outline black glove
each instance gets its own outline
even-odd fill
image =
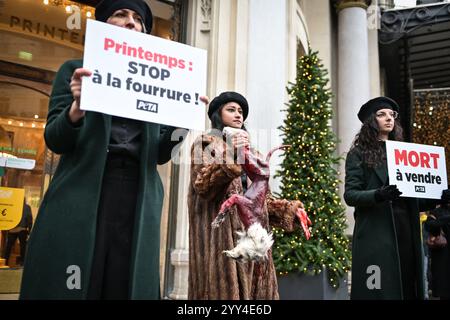
[[[450,189],[447,189],[442,191],[441,200],[445,202],[450,202]]]
[[[402,193],[403,192],[400,192],[396,185],[387,185],[389,186],[384,186],[377,190],[376,189],[375,195],[375,199],[377,202],[390,201],[397,199]]]

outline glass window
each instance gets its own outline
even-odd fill
[[[0,158],[30,159],[35,160],[35,167],[31,170],[0,167],[0,187],[20,188],[25,190],[25,197],[26,201],[31,208],[33,217],[36,216],[42,195],[43,173],[43,169],[45,161],[45,144],[43,139],[48,101],[48,96],[26,87],[0,82]],[[21,256],[20,247],[17,242],[6,252],[6,234],[3,230],[1,240],[1,250],[3,257],[8,258],[8,265],[13,268],[21,264],[23,257]]]

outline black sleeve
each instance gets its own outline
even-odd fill
[[[375,205],[377,202],[375,196],[376,189],[366,189],[366,179],[365,181],[363,162],[362,156],[356,149],[352,149],[347,155],[345,165],[345,174],[344,195],[344,199],[347,205],[355,207],[360,206],[368,206]]]
[[[440,231],[441,225],[438,220],[432,219],[433,218],[428,218],[425,223],[424,225],[426,230],[435,236],[439,235]]]
[[[169,126],[161,125],[160,134],[160,138],[158,146],[158,164],[160,165],[164,164],[170,160],[173,154],[177,153],[181,145],[189,131],[189,130],[181,128],[177,128]]]
[[[423,212],[435,209],[439,202],[439,200],[433,199],[426,199],[420,198],[418,199],[419,207],[419,211]]]
[[[450,223],[450,212],[449,210],[445,208],[440,207],[433,210],[430,213],[430,214],[424,224],[426,230],[435,236],[439,235],[441,228],[445,226]],[[430,216],[433,215],[434,217]]]
[[[25,208],[26,222],[26,227],[31,230],[33,224],[33,220],[31,208],[29,205],[26,205]]]

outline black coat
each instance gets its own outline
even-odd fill
[[[352,282],[351,299],[403,299],[399,251],[392,205],[389,201],[379,202],[375,201],[375,191],[386,183],[388,179],[387,167],[386,163],[376,168],[370,168],[363,162],[361,150],[354,148],[348,153],[346,161],[345,191],[344,198],[348,205],[355,207],[354,215],[355,219],[352,247]],[[421,241],[421,236],[419,214],[419,207],[428,205],[433,207],[434,203],[422,202],[415,198],[404,198],[406,202],[410,221],[410,231],[412,235],[414,260],[413,267],[416,271],[417,290],[419,298],[424,299],[423,266],[423,249]],[[370,266],[378,266],[380,271],[381,288],[370,290],[367,285],[370,276],[374,274]]]
[[[431,262],[431,287],[433,296],[450,299],[450,247],[448,243],[450,242],[450,209],[440,207],[430,212],[436,219],[429,217],[425,223],[425,229],[435,236],[439,235],[440,231],[442,230],[447,240],[447,246],[444,248],[429,248],[429,254]]]

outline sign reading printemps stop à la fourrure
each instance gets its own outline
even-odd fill
[[[93,76],[83,78],[82,84],[80,109],[85,110],[96,111],[112,115],[144,121],[159,123],[183,128],[201,130],[205,130],[205,106],[200,100],[200,96],[205,95],[206,87],[207,56],[205,50],[189,46],[157,37],[96,21],[88,20],[87,25],[83,67],[91,71]]]
[[[386,141],[386,146],[389,180],[391,185],[395,184],[402,193],[402,197],[412,197],[434,199],[441,199],[442,191],[448,188],[445,154],[445,149],[442,147],[428,145],[391,141]]]

